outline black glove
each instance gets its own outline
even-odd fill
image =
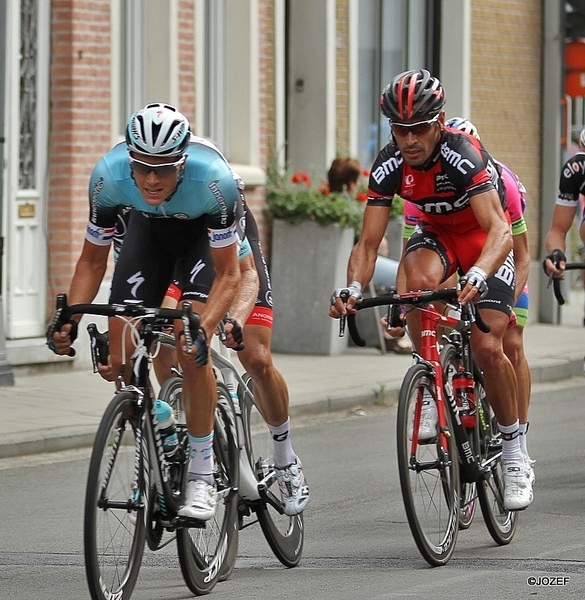
[[[199,328],[195,337],[193,343],[196,349],[196,364],[199,366],[205,366],[208,361],[208,348],[207,337],[205,331],[201,328]]]
[[[566,262],[566,257],[564,253],[559,249],[554,249],[550,255],[546,256],[542,263],[544,272],[546,276],[550,276],[547,270],[546,265],[546,260],[549,259],[557,270],[562,262]]]
[[[54,342],[53,336],[55,332],[59,332],[64,325],[69,324],[72,326],[69,336],[72,344],[76,340],[78,333],[78,322],[72,319],[67,321],[53,321],[47,330],[46,335],[46,343],[50,350],[57,354]]]
[[[236,344],[241,344],[243,340],[243,329],[240,322],[233,318],[229,317],[225,319],[225,323],[231,323],[232,327],[231,334]]]

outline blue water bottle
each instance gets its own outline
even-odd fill
[[[155,408],[159,432],[161,436],[164,450],[167,459],[170,459],[176,455],[179,445],[178,437],[176,431],[176,420],[174,416],[172,407],[165,400],[157,399],[155,403]]]

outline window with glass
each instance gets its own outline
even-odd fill
[[[391,132],[387,121],[380,113],[379,100],[383,88],[399,73],[408,69],[428,68],[438,75],[437,63],[438,51],[436,47],[438,40],[437,34],[439,0],[359,0],[358,59],[358,157],[363,165],[371,165],[380,149],[387,143]]]

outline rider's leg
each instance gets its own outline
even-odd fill
[[[252,378],[254,387],[254,395],[256,406],[267,424],[273,440],[273,456],[278,483],[286,515],[294,515],[300,513],[307,507],[310,499],[309,489],[304,476],[301,463],[293,449],[290,434],[290,421],[288,413],[289,397],[286,381],[273,362],[270,348],[271,340],[271,328],[261,325],[245,324],[244,329],[244,339],[245,349],[237,353],[244,368]]]
[[[512,364],[503,351],[503,340],[509,320],[508,314],[497,310],[482,309],[483,320],[491,327],[490,333],[484,333],[474,327],[472,333],[472,344],[474,357],[479,367],[484,373],[484,383],[487,395],[499,425],[504,435],[502,460],[514,460],[523,461],[523,457],[520,447],[519,433],[517,379]]]
[[[421,248],[407,253],[402,259],[406,278],[406,286],[408,291],[425,290],[433,290],[438,288],[444,276],[444,267],[440,257],[435,251],[424,248]],[[407,316],[407,322],[410,336],[414,347],[420,351],[420,312],[415,310],[410,312]]]
[[[528,456],[525,439],[528,421],[528,414],[531,390],[531,376],[529,366],[525,354],[523,344],[523,336],[524,326],[517,325],[512,328],[506,330],[504,337],[504,350],[511,362],[516,373],[518,384],[518,414],[520,426],[521,444],[523,447],[523,453]]]
[[[289,397],[288,388],[283,376],[273,363],[270,346],[271,342],[271,329],[264,326],[246,324],[244,328],[244,337],[245,349],[237,353],[245,370],[252,378],[254,386],[254,397],[257,408],[270,429],[274,440],[274,458],[276,466],[287,466],[295,461],[296,456],[292,448],[290,437],[288,407],[289,409]]]
[[[174,323],[178,357],[183,373],[183,392],[182,397],[190,443],[191,455],[185,504],[179,511],[179,515],[206,520],[215,515],[216,495],[213,473],[213,431],[217,398],[216,378],[210,361],[204,366],[197,366],[194,355],[183,352],[184,336],[178,334],[183,328],[183,323],[179,321]],[[194,312],[200,312],[203,307],[202,303],[192,302]]]

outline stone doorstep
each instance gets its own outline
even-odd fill
[[[59,357],[49,351],[46,345],[46,341],[44,337],[38,337],[6,341],[6,349],[7,359],[13,370],[16,376],[23,376],[36,374],[40,374],[44,372],[68,371],[74,369],[74,359],[70,357]]]

